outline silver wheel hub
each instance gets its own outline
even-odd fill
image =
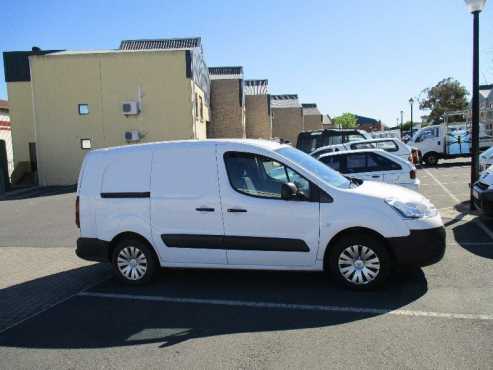
[[[117,257],[117,262],[118,268],[120,272],[126,279],[131,280],[140,280],[145,276],[147,269],[148,264],[147,259],[144,253],[138,247],[129,246],[122,249],[119,253]]]
[[[373,281],[378,276],[381,266],[379,258],[373,250],[368,247],[361,245],[353,245],[344,249],[340,254],[338,260],[338,267],[340,272],[345,279],[352,284],[361,285],[367,284]]]

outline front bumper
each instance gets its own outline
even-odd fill
[[[105,262],[109,262],[109,242],[105,241],[95,238],[86,238],[82,237],[77,240],[76,255],[80,258],[90,261]]]
[[[482,210],[486,214],[493,215],[493,190],[489,189],[485,189],[478,186],[478,183],[475,183],[473,187],[473,201],[476,207]]]
[[[409,236],[403,237],[396,237],[387,239],[389,247],[398,265],[405,266],[417,266],[421,267],[433,264],[441,260],[445,253],[446,237],[445,228],[443,226],[427,229],[411,230]]]

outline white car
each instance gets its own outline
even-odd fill
[[[334,152],[322,155],[319,160],[333,169],[347,176],[363,180],[377,181],[389,183],[403,186],[415,191],[419,191],[420,180],[416,178],[416,169],[414,165],[408,161],[400,158],[382,150],[376,149],[366,149],[364,150],[358,150]]]
[[[341,151],[365,149],[382,149],[405,160],[412,161],[412,148],[396,138],[381,138],[375,139],[351,142],[342,144],[321,147],[309,154],[315,158],[319,158],[323,154]]]
[[[493,147],[490,147],[490,148],[483,152],[479,155],[479,171],[482,172],[488,169],[493,163]]]
[[[338,280],[350,287],[368,289],[384,282],[394,265],[424,266],[439,261],[445,252],[445,230],[437,209],[422,195],[401,187],[368,181],[358,185],[306,154],[290,146],[262,140],[204,140],[154,143],[95,150],[86,154],[79,177],[76,206],[76,221],[80,229],[76,252],[79,257],[90,260],[111,262],[116,276],[125,283],[137,285],[149,282],[160,267],[172,267],[331,271]]]

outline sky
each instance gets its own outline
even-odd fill
[[[32,1],[2,0],[2,21],[0,25],[0,51],[30,50],[33,45],[45,49],[89,50],[118,48],[122,39],[185,37],[201,36],[208,66],[242,65],[246,79],[268,79],[270,94],[298,94],[302,103],[317,103],[322,113],[333,116],[349,112],[382,120],[386,125],[394,125],[402,109],[405,121],[410,119],[409,98],[423,98],[422,90],[435,84],[443,78],[454,77],[471,90],[472,66],[472,17],[467,11],[463,0],[397,0],[254,1],[232,1],[106,0],[62,1],[54,0]],[[493,83],[493,1],[489,0],[481,16],[480,39],[480,84]],[[0,82],[0,99],[8,97],[2,72]],[[415,119],[424,113],[415,110]],[[0,59],[1,73],[4,64]]]

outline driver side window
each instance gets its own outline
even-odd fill
[[[281,185],[290,181],[298,187],[299,191],[304,193],[308,200],[310,196],[310,182],[288,167],[270,158],[263,156],[249,153],[229,152],[224,155],[225,164],[228,176],[231,186],[237,191],[244,194],[259,197],[268,198],[281,199]]]

